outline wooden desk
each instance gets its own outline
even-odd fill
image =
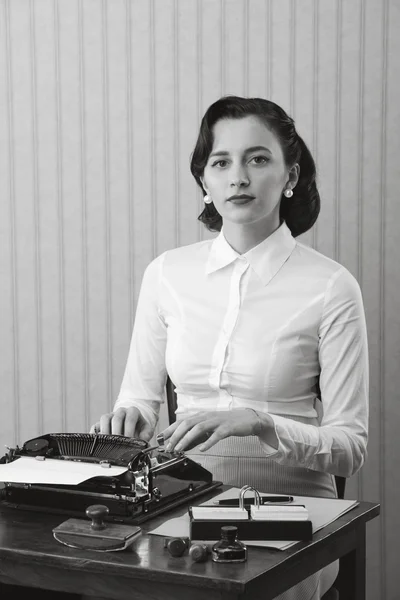
[[[342,556],[341,575],[346,581],[340,600],[365,600],[365,543],[366,523],[380,513],[380,504],[361,502],[359,506],[315,534],[311,542],[300,542],[286,551],[277,551],[253,547],[248,547],[248,561],[239,565],[215,564],[210,560],[205,563],[193,563],[188,555],[178,558],[172,558],[163,546],[163,537],[146,535],[145,531],[153,528],[164,520],[183,513],[185,509],[178,509],[143,525],[144,533],[135,541],[131,552],[100,553],[72,549],[57,542],[52,536],[52,528],[67,518],[63,517],[0,507],[0,582],[118,600],[187,600],[270,600],[307,576]]]

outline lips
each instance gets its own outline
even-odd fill
[[[252,196],[248,194],[234,194],[228,198],[228,201],[232,201],[235,199],[254,199],[254,196]]]
[[[233,198],[229,200],[232,203],[237,205],[241,205],[250,203],[254,198],[250,197],[239,197],[237,198]]]

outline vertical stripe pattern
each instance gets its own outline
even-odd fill
[[[40,432],[51,430],[86,431],[100,414],[112,408],[124,370],[142,275],[150,260],[166,249],[215,237],[196,220],[204,205],[202,195],[188,169],[202,114],[211,102],[226,94],[264,96],[280,104],[294,119],[316,162],[322,212],[316,225],[304,235],[304,242],[345,265],[361,283],[369,334],[371,395],[369,457],[364,469],[347,483],[347,496],[382,502],[382,516],[368,527],[368,589],[371,600],[392,600],[398,591],[392,556],[400,490],[395,478],[399,441],[392,433],[398,414],[400,379],[397,361],[399,311],[396,286],[400,276],[396,225],[400,220],[396,157],[400,154],[398,69],[400,17],[397,0],[333,1],[303,0],[301,5],[293,0],[161,0],[101,0],[49,0],[45,3],[3,0],[0,7],[0,225],[5,242],[1,259],[2,355],[2,419],[0,425],[0,446],[20,443]],[[166,426],[166,409],[159,427]]]

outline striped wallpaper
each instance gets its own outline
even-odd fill
[[[85,431],[100,414],[111,409],[118,392],[125,364],[142,274],[148,263],[164,250],[214,237],[197,220],[203,201],[188,168],[201,116],[212,101],[224,94],[267,97],[283,106],[295,118],[299,132],[311,148],[317,164],[322,207],[318,222],[301,240],[345,265],[357,278],[363,291],[370,346],[371,401],[369,459],[362,472],[347,483],[347,496],[382,502],[382,516],[368,525],[368,600],[394,600],[399,598],[398,540],[400,536],[399,500],[400,352],[398,156],[400,152],[399,0],[74,0],[0,0],[0,85],[1,393],[0,446],[18,444],[44,431]]]

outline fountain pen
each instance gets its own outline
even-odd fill
[[[272,503],[288,503],[293,501],[293,496],[281,495],[275,496],[261,496],[261,505]],[[239,506],[239,498],[227,498],[225,499],[218,500],[214,502],[214,503],[220,506]],[[244,498],[244,505],[251,505],[255,503],[254,498]]]

